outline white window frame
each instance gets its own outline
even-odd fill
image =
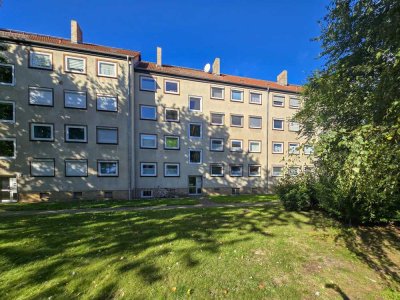
[[[243,177],[243,164],[232,164],[229,166],[230,170],[230,176],[233,177]],[[233,175],[232,172],[232,167],[241,167],[241,174],[239,175]]]
[[[188,158],[189,164],[196,164],[194,165],[202,164],[203,160],[203,153],[202,149],[189,149],[189,153]],[[196,151],[200,152],[200,162],[191,162],[190,159],[190,154],[192,151]]]
[[[259,140],[249,140],[248,143],[248,152],[251,153],[261,153],[262,151],[262,142]],[[255,144],[256,142],[259,146],[259,149],[261,150],[257,151],[251,151],[251,144],[253,143]]]
[[[54,105],[54,91],[52,88],[36,87],[30,87],[28,88],[29,96],[29,104],[31,105],[38,106],[42,106],[53,107]],[[31,101],[31,91],[34,91],[32,90],[42,91],[51,92],[51,104],[47,104],[33,103]]]
[[[88,160],[84,159],[67,159],[63,162],[65,162],[65,177],[88,177]],[[83,175],[69,175],[68,172],[68,164],[70,164],[71,163],[84,163],[85,165],[85,174]]]
[[[272,142],[272,153],[275,154],[283,154],[284,152],[284,142]],[[279,144],[282,145],[282,150],[283,151],[279,152],[274,151],[274,146],[275,144]]]
[[[165,108],[164,111],[164,118],[166,122],[180,122],[180,113],[179,109],[171,108]],[[168,119],[167,116],[167,111],[176,111],[177,113],[177,118],[176,120],[172,119]]]
[[[178,136],[171,135],[167,135],[165,136],[164,137],[164,149],[167,150],[179,150],[180,148],[180,137]],[[167,143],[166,142],[167,138],[176,138],[178,140],[178,144],[177,148],[169,147],[167,147]]]
[[[213,163],[211,164],[210,165],[210,176],[213,177],[224,177],[225,173],[224,168],[224,164],[220,163]],[[222,167],[221,168],[221,172],[222,170],[221,174],[216,174],[212,172],[213,165],[214,166]]]
[[[210,89],[210,98],[213,99],[220,100],[224,100],[225,98],[225,88],[223,87],[215,86],[211,86]],[[222,96],[221,98],[217,97],[214,97],[212,92],[213,88],[220,89],[222,90]]]
[[[295,97],[290,97],[289,100],[289,108],[293,108],[296,109],[300,108],[300,99]],[[297,105],[292,105],[292,100],[298,101],[298,105],[296,106]]]
[[[252,129],[262,129],[262,117],[260,116],[249,116],[249,128]],[[259,119],[260,121],[260,125],[259,127],[255,127],[251,125],[251,119]]]
[[[164,81],[164,93],[168,94],[172,94],[179,95],[180,93],[180,82],[178,80],[174,80],[166,79]],[[176,83],[177,85],[177,90],[176,92],[172,91],[168,91],[167,88],[167,83]]]
[[[140,176],[143,177],[157,177],[157,163],[155,162],[141,162],[140,165]],[[143,174],[143,169],[144,165],[153,165],[154,167],[154,169],[155,173],[153,174]]]
[[[97,126],[96,129],[96,142],[97,144],[114,145],[118,145],[119,143],[119,128],[117,127],[113,127]],[[99,142],[99,136],[98,132],[99,130],[103,130],[116,131],[117,136],[116,138],[116,142],[111,143],[107,142]]]
[[[250,92],[249,95],[249,103],[252,104],[262,105],[262,93],[258,92]],[[259,97],[260,101],[258,102],[256,102],[252,101],[252,95],[259,95]]]
[[[10,83],[0,82],[0,85],[13,86],[15,85],[15,66],[11,64],[4,63],[0,63],[0,66],[11,67],[12,73],[12,82]]]
[[[301,167],[297,166],[290,166],[288,169],[288,175],[293,177],[298,176],[301,172]],[[294,170],[295,169],[297,170],[296,174],[292,174],[291,171],[292,170]]]
[[[288,130],[292,132],[299,132],[300,130],[300,123],[292,121],[289,121],[288,124]],[[293,126],[296,126],[297,124],[298,128],[297,130],[293,129]]]
[[[222,138],[210,138],[210,151],[213,152],[224,152],[224,139]],[[213,141],[221,141],[222,143],[222,150],[217,150],[213,149]]]
[[[148,105],[140,105],[140,112],[139,110],[140,116],[140,120],[147,120],[156,121],[157,119],[157,108],[156,106]],[[150,108],[154,109],[154,118],[144,118],[142,115],[142,108]]]
[[[235,114],[231,114],[230,117],[231,117],[230,120],[230,126],[233,127],[243,128],[244,126],[244,116],[242,115]],[[232,117],[241,117],[241,125],[234,125],[232,122]]]
[[[0,123],[5,123],[14,124],[16,119],[16,106],[14,101],[2,101],[1,99],[0,103],[7,104],[11,104],[12,106],[13,112],[13,116],[12,120],[0,119]]]
[[[304,155],[312,155],[314,152],[314,147],[310,145],[305,144],[303,149]],[[306,148],[311,150],[307,151],[306,151]]]
[[[231,95],[230,100],[233,102],[244,102],[244,90],[236,89],[231,89],[231,93],[230,93]],[[239,92],[241,95],[241,100],[239,100],[233,99],[233,93],[235,92]]]
[[[87,69],[86,62],[87,64],[86,58],[82,57],[67,55],[65,55],[64,58],[65,71],[67,72],[81,74],[86,74],[86,67]],[[83,61],[83,65],[84,69],[83,71],[70,70],[68,64],[68,58],[77,59],[77,60],[81,60]]]
[[[190,122],[188,125],[188,137],[191,139],[202,139],[203,137],[203,125],[202,123],[194,122]],[[192,125],[200,125],[200,137],[195,136],[191,136],[190,126]]]
[[[171,163],[168,162],[164,163],[164,177],[180,177],[180,163]],[[167,175],[167,166],[169,166],[170,165],[177,166],[177,174],[175,175]]]
[[[231,139],[230,142],[230,151],[233,152],[243,152],[243,140],[237,139]],[[234,147],[232,147],[232,143],[234,142],[240,142],[241,146],[240,149],[234,149]]]
[[[140,83],[140,90],[142,91],[146,91],[155,92],[157,89],[157,85],[156,78],[149,76],[141,76],[139,77]],[[142,84],[144,79],[151,79],[153,81],[154,85],[155,86],[151,89],[147,89],[143,88],[143,84]]]
[[[277,130],[284,131],[284,126],[285,120],[281,118],[272,118],[272,128],[273,130]],[[274,125],[275,121],[274,123],[275,120],[280,121],[282,121],[282,128],[279,128],[275,127],[275,123]]]
[[[88,142],[87,131],[87,126],[85,125],[80,125],[66,124],[65,127],[65,140],[66,142],[79,143],[86,143]],[[85,134],[84,140],[70,139],[69,136],[69,128],[77,128],[84,129],[84,136]]]
[[[119,161],[117,160],[98,160],[97,163],[97,173],[98,177],[118,177],[119,175]],[[105,174],[101,173],[101,164],[103,163],[115,163],[116,165],[116,173],[114,174]]]
[[[86,110],[87,108],[87,92],[85,91],[78,91],[68,90],[64,90],[64,108],[73,109],[77,109]],[[84,95],[85,99],[85,105],[83,106],[79,106],[75,104],[73,105],[69,104],[68,105],[66,101],[68,93],[69,94],[73,94]]]
[[[118,112],[118,96],[109,95],[97,94],[96,97],[96,109],[97,111],[108,112]],[[115,104],[115,109],[112,110],[108,109],[104,109],[100,108],[99,103],[100,103],[99,99],[112,99],[115,101],[116,105]]]
[[[29,53],[29,67],[32,68],[47,70],[53,70],[53,54],[49,52],[44,52],[31,50]],[[50,67],[34,66],[33,61],[34,60],[32,60],[35,54],[43,55],[51,57],[50,58],[51,65]]]
[[[17,155],[17,151],[16,138],[2,138],[1,136],[0,141],[9,141],[13,142],[13,143],[14,152],[13,150],[14,155],[12,156],[0,156],[0,159],[3,160],[7,160],[16,159]]]
[[[285,107],[285,96],[281,95],[273,95],[272,98],[272,106],[277,107]],[[283,101],[282,99],[281,104],[277,105],[273,102],[275,102],[274,98],[276,97],[279,98],[283,98]]]
[[[55,177],[55,159],[41,158],[32,158],[34,159],[30,160],[30,177]],[[33,171],[32,164],[36,163],[40,163],[41,162],[51,163],[52,165],[52,173],[50,174],[45,175],[37,174],[35,175]]]
[[[223,126],[225,123],[225,114],[223,113],[211,112],[210,115],[210,124],[212,125],[219,126]],[[220,123],[216,123],[212,121],[212,117],[213,115],[217,115],[222,116],[222,122]]]
[[[116,62],[109,61],[103,60],[98,60],[97,63],[97,76],[104,77],[113,78],[117,78],[118,74],[118,66]],[[100,71],[100,64],[103,64],[101,63],[105,64],[112,65],[114,66],[114,70],[115,74],[113,75],[101,74]]]
[[[288,145],[288,154],[291,155],[299,155],[300,153],[300,149],[299,151],[300,144],[295,142],[289,142]],[[297,150],[292,151],[291,149],[291,145],[296,145]]]
[[[261,177],[261,165],[257,164],[249,164],[248,167],[248,176],[251,177]],[[250,168],[252,167],[258,167],[259,171],[257,175],[251,175]]]
[[[272,166],[272,177],[283,177],[284,175],[284,167],[282,166]],[[280,168],[281,170],[281,172],[277,173],[275,170],[276,168]]]
[[[158,144],[157,139],[158,141],[157,134],[147,134],[141,133],[140,136],[140,148],[143,149],[156,149],[158,148]],[[154,145],[155,143],[154,147],[147,147],[143,145],[143,140],[142,138],[148,136],[146,137],[150,137],[154,138]]]
[[[141,190],[141,198],[147,199],[155,197],[154,196],[153,190],[148,189],[146,190]],[[144,192],[150,192],[151,195],[149,196],[144,196]]]
[[[202,112],[203,104],[203,98],[200,96],[194,96],[192,95],[188,97],[188,110],[192,112]],[[191,109],[190,106],[191,100],[192,98],[197,99],[201,100],[200,101],[200,108],[199,110],[195,109]]]
[[[54,124],[46,123],[30,123],[30,137],[31,141],[54,141]],[[34,127],[36,126],[46,126],[51,128],[51,137],[49,138],[35,138],[34,135]]]

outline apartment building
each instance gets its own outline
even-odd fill
[[[301,105],[300,86],[288,84],[286,70],[280,74],[275,82],[221,74],[219,58],[215,60],[210,71],[163,65],[161,49],[157,49],[157,63],[143,62],[139,52],[84,43],[79,25],[74,20],[71,24],[71,40],[0,29],[0,42],[9,46],[5,54],[7,61],[0,66],[0,104],[0,175],[2,200],[38,201],[50,199],[143,198],[182,195],[258,193],[268,193],[275,182],[287,172],[294,175],[311,167],[312,147],[301,145],[305,142],[298,135],[299,126],[290,119]]]

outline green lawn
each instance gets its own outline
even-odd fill
[[[269,195],[246,195],[226,196],[210,196],[210,200],[213,202],[218,203],[250,203],[263,202],[274,201],[280,199],[276,196],[278,195],[273,195],[267,194]]]
[[[118,200],[88,200],[80,201],[74,200],[69,202],[65,201],[55,202],[26,203],[14,203],[0,204],[0,212],[5,211],[20,211],[43,210],[77,209],[92,208],[107,208],[128,207],[151,206],[160,206],[183,205],[194,205],[200,202],[194,198],[173,198],[171,199],[152,199]]]
[[[284,211],[278,203],[269,207],[247,208],[213,208],[158,211],[140,211],[69,215],[2,217],[0,224],[0,298],[7,299],[199,299],[342,299],[343,294],[352,299],[364,299],[397,298],[399,289],[400,239],[399,228],[345,228],[316,213],[293,213]]]

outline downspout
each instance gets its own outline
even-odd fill
[[[268,86],[267,91],[267,118],[266,135],[266,139],[267,143],[266,150],[266,156],[267,174],[267,179],[266,177],[267,183],[267,189],[266,191],[268,194],[269,190],[269,180],[270,176],[269,171],[269,159],[268,161],[269,155],[269,149],[270,145],[269,136],[269,123],[270,125],[269,114],[270,109],[269,102],[269,93],[270,89]]]
[[[132,147],[132,135],[131,128],[132,124],[131,107],[132,104],[131,101],[131,60],[129,56],[126,57],[127,60],[128,72],[128,122],[127,126],[128,130],[128,182],[128,188],[129,186],[128,195],[128,199],[132,201]]]

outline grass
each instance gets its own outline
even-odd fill
[[[284,211],[280,203],[269,207],[247,208],[210,208],[161,211],[139,211],[69,215],[2,217],[0,224],[0,298],[9,299],[201,299],[338,299],[347,297],[354,299],[395,299],[399,297],[400,233],[397,227],[361,227],[353,228],[345,227],[317,213],[294,213]]]
[[[211,196],[210,199],[212,202],[219,203],[252,203],[263,202],[274,201],[279,199],[277,195],[268,194],[266,195],[246,195],[226,196]]]
[[[22,211],[45,210],[79,209],[94,208],[108,208],[129,207],[152,206],[160,206],[183,205],[194,205],[199,203],[198,199],[190,198],[173,198],[171,199],[150,199],[128,200],[86,200],[80,201],[74,200],[69,202],[65,201],[55,202],[26,203],[14,203],[0,204],[0,212],[9,211]]]

